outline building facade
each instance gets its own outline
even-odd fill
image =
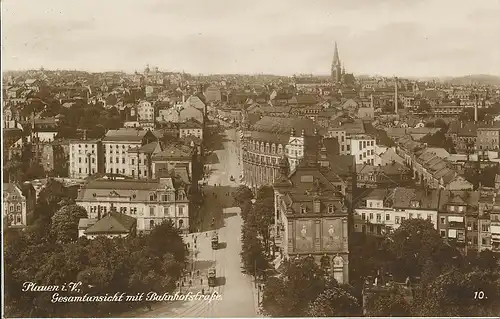
[[[36,194],[32,185],[28,183],[22,185],[18,185],[13,183],[3,183],[3,192],[4,222],[8,228],[24,228],[32,221],[36,202]]]
[[[305,148],[309,137],[313,137],[319,133],[318,129],[310,119],[285,118],[281,117],[271,117],[265,116],[249,129],[243,132],[243,143],[241,143],[241,152],[243,160],[243,173],[245,184],[252,188],[257,188],[263,185],[272,185],[279,171],[279,161],[282,156],[286,155],[292,170],[297,166],[300,161],[304,156]]]
[[[311,258],[336,279],[341,284],[348,283],[349,279],[348,272],[349,255],[348,248],[348,225],[347,210],[344,204],[344,199],[346,187],[345,183],[324,164],[316,159],[307,158],[302,161],[294,171],[290,171],[290,164],[285,155],[280,161],[279,176],[274,184],[276,219],[274,233],[274,239],[283,259]]]
[[[177,227],[186,233],[189,229],[189,220],[190,205],[188,197],[190,186],[181,179],[177,177],[168,177],[155,180],[110,180],[100,179],[87,182],[79,191],[76,203],[84,207],[87,211],[89,218],[100,220],[106,213],[115,211],[133,217],[137,220],[137,232],[150,231],[155,225],[160,224],[163,220],[168,219],[172,220]]]
[[[103,154],[102,143],[100,140],[71,140],[69,143],[69,178],[83,179],[89,176],[97,173],[104,172]]]

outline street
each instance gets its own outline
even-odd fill
[[[223,149],[214,152],[217,157],[217,161],[211,165],[211,173],[205,190],[204,216],[199,232],[185,236],[187,242],[194,251],[191,256],[191,276],[185,279],[184,287],[180,288],[183,293],[190,291],[195,294],[202,291],[211,293],[215,291],[222,295],[222,301],[171,301],[152,305],[153,310],[135,315],[142,317],[259,317],[256,312],[254,292],[252,288],[253,283],[251,277],[242,273],[240,256],[241,248],[241,229],[243,221],[238,207],[232,207],[232,193],[238,185],[238,178],[240,174],[240,169],[237,155],[238,147],[234,140],[238,139],[236,129],[226,130],[223,142]],[[207,280],[208,269],[215,267],[217,280],[216,287],[209,288]],[[214,230],[219,234],[219,249],[213,250],[211,246],[211,240]],[[232,175],[235,180],[230,181]]]

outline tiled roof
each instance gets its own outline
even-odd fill
[[[103,139],[103,141],[131,141],[138,142],[142,141],[142,140],[147,133],[148,131],[139,130],[133,129],[121,129],[117,130],[109,130],[106,134],[106,135]]]
[[[155,141],[148,144],[138,147],[134,147],[129,149],[128,152],[131,153],[136,153],[136,152],[148,154],[153,154],[154,150],[158,147],[159,142]]]
[[[291,130],[294,129],[298,137],[300,135],[302,130],[305,130],[306,135],[314,135],[314,129],[316,129],[321,133],[321,128],[314,123],[311,119],[301,118],[290,118],[265,116],[253,125],[252,129],[255,131],[266,132],[278,134],[290,134]]]
[[[153,156],[153,160],[159,160],[173,158],[182,158],[191,159],[192,154],[193,150],[191,147],[181,144],[172,144],[165,146],[165,149],[161,152],[154,155]]]
[[[104,217],[99,220],[85,231],[85,234],[91,235],[108,234],[124,233],[128,233],[132,230],[136,223],[136,219],[130,216],[123,214],[115,212],[110,212]]]
[[[411,207],[411,201],[420,201],[420,209],[437,209],[439,202],[439,194],[440,190],[426,190],[418,188],[409,188],[399,187],[394,190],[390,196],[393,202],[393,208],[407,208]]]

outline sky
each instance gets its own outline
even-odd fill
[[[219,0],[2,0],[2,65],[5,70],[34,69],[73,69],[97,72],[121,70],[129,72],[142,71],[147,64],[165,71],[183,71],[195,74],[259,73],[284,75],[303,74],[329,74],[334,51],[334,42],[338,43],[340,58],[348,73],[393,76],[458,76],[472,74],[487,74],[500,75],[500,0]]]

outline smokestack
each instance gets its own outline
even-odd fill
[[[370,95],[371,106],[372,110],[374,107],[374,101],[373,94]]]
[[[395,77],[395,103],[394,101],[395,109],[395,114],[399,113],[398,112],[398,79],[399,78]]]
[[[475,98],[474,115],[474,120],[477,124],[478,120],[478,95],[476,94]]]

